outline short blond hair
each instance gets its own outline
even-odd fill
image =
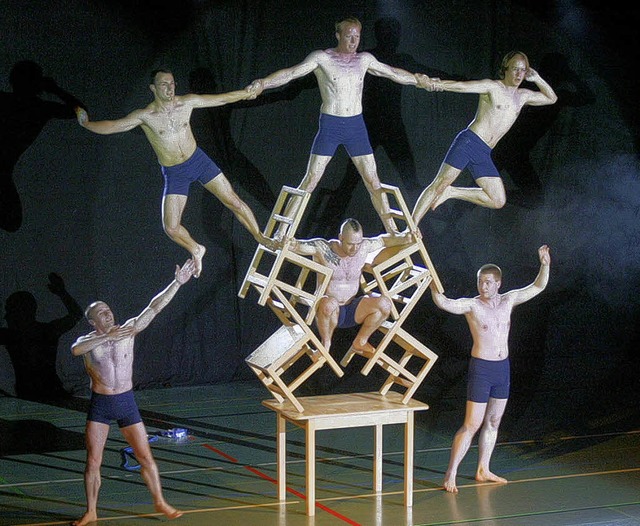
[[[335,33],[341,33],[343,29],[347,26],[353,25],[357,26],[360,31],[362,30],[362,25],[360,21],[355,17],[348,17],[335,23]]]
[[[484,264],[478,271],[477,276],[478,280],[482,274],[490,274],[494,276],[497,281],[501,281],[502,277],[502,273],[501,268],[494,264]]]

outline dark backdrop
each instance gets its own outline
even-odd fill
[[[179,91],[221,92],[242,88],[255,78],[301,61],[311,50],[335,46],[333,22],[346,15],[356,15],[364,24],[361,49],[374,49],[387,63],[448,78],[494,78],[500,58],[511,49],[522,49],[560,96],[556,106],[526,109],[495,152],[507,188],[508,204],[495,211],[452,200],[424,218],[421,226],[428,249],[449,296],[475,295],[475,272],[482,263],[493,262],[504,268],[503,290],[527,285],[538,272],[537,248],[545,242],[552,247],[552,275],[546,292],[514,313],[511,340],[514,373],[512,418],[543,422],[548,427],[600,421],[630,421],[637,417],[639,238],[640,183],[638,179],[637,51],[637,12],[608,1],[605,9],[595,2],[530,2],[437,0],[296,2],[285,0],[207,1],[3,1],[0,53],[4,156],[3,180],[13,177],[25,216],[17,231],[0,230],[0,301],[18,290],[29,291],[38,302],[37,319],[45,322],[62,317],[67,309],[47,288],[47,275],[54,271],[64,278],[68,292],[83,306],[98,298],[108,301],[120,321],[137,314],[172,278],[175,264],[184,262],[188,254],[163,235],[160,218],[162,178],[151,148],[140,131],[102,137],[81,129],[73,119],[38,119],[28,110],[17,111],[10,99],[9,71],[20,60],[32,60],[64,90],[86,104],[93,119],[117,118],[151,101],[148,77],[153,68],[167,64],[175,73]],[[242,360],[279,326],[272,312],[257,305],[255,295],[240,300],[236,295],[256,245],[251,237],[218,201],[194,184],[183,222],[208,249],[201,278],[188,283],[153,325],[137,338],[135,388],[217,383],[254,377]],[[199,143],[220,165],[264,226],[282,184],[296,185],[303,176],[321,101],[312,75],[252,102],[195,112],[192,121]],[[371,79],[366,84],[365,111],[382,181],[400,187],[412,208],[420,188],[431,182],[455,133],[472,120],[477,96],[423,91]],[[442,357],[418,394],[435,406],[462,391],[470,341],[464,319],[438,311],[426,295],[407,323],[411,331]],[[369,236],[382,230],[362,183],[355,179],[344,151],[340,149],[315,193],[298,237],[333,236],[336,220],[355,215]],[[67,391],[86,394],[88,383],[81,361],[70,356],[69,343],[90,328],[82,321],[59,339],[56,367]],[[15,394],[13,369],[7,353],[0,347],[0,390]],[[396,40],[373,33],[376,22],[391,31]],[[334,352],[340,358],[349,343],[338,336]],[[472,184],[466,173],[455,184]],[[374,377],[365,388],[378,388]],[[43,100],[60,100],[45,92]],[[24,138],[24,129],[37,130]]]

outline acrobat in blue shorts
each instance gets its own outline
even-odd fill
[[[452,143],[443,162],[457,169],[462,170],[466,168],[469,170],[474,180],[483,177],[501,177],[491,157],[492,150],[479,136],[469,129],[465,129],[458,134]]]
[[[321,113],[319,119],[319,129],[314,140],[311,150],[312,154],[332,157],[338,146],[342,143],[350,157],[356,157],[366,155],[373,154],[373,150],[371,146],[366,127],[362,114],[348,117],[340,117],[327,114]]]
[[[497,361],[487,360],[471,357],[468,372],[467,400],[479,403],[487,403],[489,398],[502,399],[507,399],[509,396],[510,384],[510,363],[508,358],[503,360]]]
[[[338,328],[350,328],[359,324],[355,321],[355,313],[360,302],[366,296],[359,296],[361,297],[354,298],[349,304],[341,306],[339,310]]]
[[[140,413],[134,398],[133,391],[131,390],[120,394],[112,395],[106,395],[92,392],[91,397],[87,420],[102,423],[109,425],[113,420],[117,421],[119,427],[121,428],[136,424],[142,421]]]
[[[173,194],[188,195],[190,186],[194,181],[198,181],[203,185],[208,183],[221,173],[221,169],[198,147],[190,158],[182,163],[174,166],[166,167],[161,165],[161,169],[165,182],[164,191],[164,195]]]

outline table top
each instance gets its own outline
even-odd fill
[[[403,394],[390,390],[386,395],[382,395],[378,392],[356,393],[302,397],[296,398],[303,407],[305,412],[299,412],[288,399],[281,403],[274,399],[263,400],[262,404],[290,420],[304,420],[341,417],[373,416],[377,414],[404,413],[429,409],[427,404],[411,398],[406,404],[402,403]]]

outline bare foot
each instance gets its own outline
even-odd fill
[[[452,476],[446,473],[443,485],[443,486],[446,491],[450,493],[458,493],[458,489],[456,485],[455,476]]]
[[[193,252],[192,256],[195,266],[196,270],[194,273],[194,277],[197,278],[200,276],[202,269],[202,260],[206,252],[206,248],[202,245],[198,245],[195,251]]]
[[[375,352],[375,348],[371,344],[367,342],[363,345],[358,344],[355,340],[354,341],[351,346],[354,349],[366,355],[368,354],[372,354]]]
[[[95,512],[86,512],[81,518],[77,520],[70,523],[73,526],[83,526],[97,521],[97,513]]]
[[[157,504],[155,507],[156,511],[162,513],[169,519],[175,519],[181,517],[183,514],[183,512],[176,509],[171,506],[167,503]]]
[[[480,482],[487,482],[508,483],[507,479],[496,475],[489,471],[479,470],[476,474],[475,479]]]
[[[287,237],[288,229],[289,229],[288,225],[281,224],[274,234],[273,238],[276,243],[284,243],[284,242]],[[271,239],[269,238],[268,238],[262,234],[259,234],[266,239]]]
[[[266,236],[260,233],[258,242],[267,248],[273,251],[280,250],[284,244],[284,240],[277,238],[273,239]]]

